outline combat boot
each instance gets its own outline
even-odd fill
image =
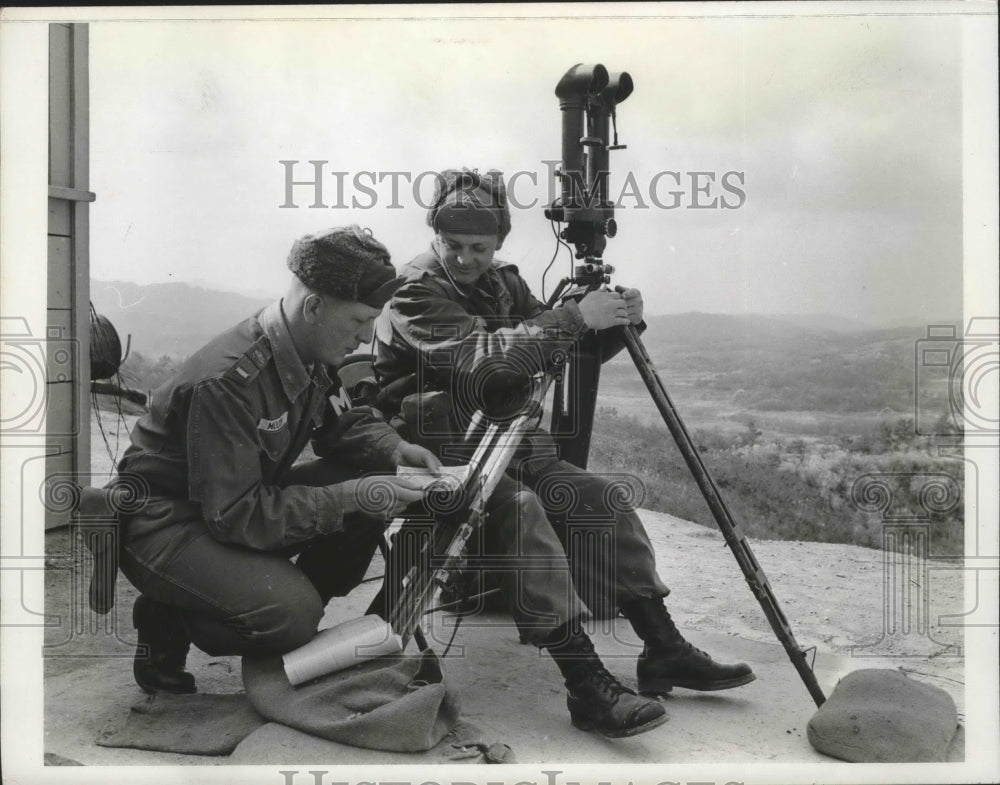
[[[193,675],[185,671],[186,658],[191,644],[175,609],[140,594],[133,607],[133,624],[138,633],[138,645],[133,664],[133,672],[135,680],[142,690],[148,693],[163,692],[179,694],[196,693],[196,687]]]
[[[595,651],[591,639],[576,625],[560,627],[550,639],[557,642],[546,647],[563,674],[567,691],[567,702],[572,724],[580,730],[597,732],[608,738],[628,737],[649,731],[663,724],[668,718],[664,707],[657,701],[638,697],[635,692],[625,687],[606,669]]]
[[[699,691],[713,691],[734,688],[754,681],[756,676],[746,663],[727,665],[715,662],[710,655],[687,642],[678,630],[660,598],[638,600],[622,607],[622,612],[645,644],[637,664],[638,690],[641,695],[660,696],[669,693],[674,686]]]

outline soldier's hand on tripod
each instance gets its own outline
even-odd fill
[[[637,325],[642,322],[643,312],[643,302],[641,293],[638,289],[632,288],[616,287],[616,289],[622,296],[626,304],[629,322],[633,325]]]
[[[390,521],[395,517],[403,513],[410,505],[424,497],[425,489],[411,479],[394,475],[373,475],[354,480],[350,480],[339,485],[343,492],[343,508],[345,514],[357,512],[374,519]]]
[[[622,326],[629,323],[628,308],[625,300],[620,293],[604,289],[599,289],[588,293],[579,301],[578,306],[582,317],[587,327],[594,330],[601,330],[616,326]]]

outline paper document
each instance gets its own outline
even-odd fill
[[[449,490],[459,490],[467,480],[470,467],[466,464],[459,466],[442,466],[438,477],[425,468],[404,466],[397,467],[397,476],[405,478],[425,489],[436,483],[440,483]]]

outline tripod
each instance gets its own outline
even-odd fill
[[[561,196],[544,213],[551,221],[567,224],[558,236],[575,246],[576,258],[583,262],[574,268],[574,276],[563,279],[548,302],[549,308],[561,299],[573,298],[609,283],[613,268],[602,260],[606,239],[616,234],[612,203],[607,197],[608,151],[622,148],[617,139],[616,106],[633,92],[632,78],[625,72],[609,74],[603,65],[576,65],[565,74],[555,88],[562,113],[562,169],[555,173],[561,182]],[[801,649],[760,565],[726,505],[673,404],[634,325],[621,327],[625,346],[652,399],[702,493],[727,544],[771,626],[817,706],[826,700],[807,658],[808,650]],[[586,469],[600,376],[601,346],[593,333],[582,341],[554,386],[551,431],[564,459]],[[577,291],[564,294],[572,284]]]

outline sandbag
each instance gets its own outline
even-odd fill
[[[98,746],[126,748],[195,755],[229,755],[242,740],[264,724],[264,720],[254,711],[244,694],[210,694],[202,693],[177,695],[166,693],[159,693],[147,697],[132,706],[124,724],[116,722],[102,731],[96,740]]]
[[[430,650],[419,655],[383,657],[293,687],[286,677],[280,657],[243,659],[242,670],[244,688],[254,708],[264,717],[312,735],[338,742],[370,749],[406,752],[423,752],[437,745],[457,722],[460,711],[457,691],[447,683],[436,655]]]
[[[849,762],[941,762],[947,760],[948,748],[958,728],[957,709],[951,696],[940,688],[914,680],[899,671],[887,669],[863,669],[851,673],[841,679],[829,697],[808,722],[807,733],[810,744],[820,752]]]
[[[307,761],[327,761],[340,766],[364,765],[371,766],[425,766],[448,765],[510,764],[516,762],[515,755],[509,746],[501,742],[491,742],[480,728],[467,720],[461,718],[452,730],[432,749],[419,752],[402,752],[366,749],[319,738],[279,723],[267,723],[243,740],[226,761],[232,765],[269,765]]]

